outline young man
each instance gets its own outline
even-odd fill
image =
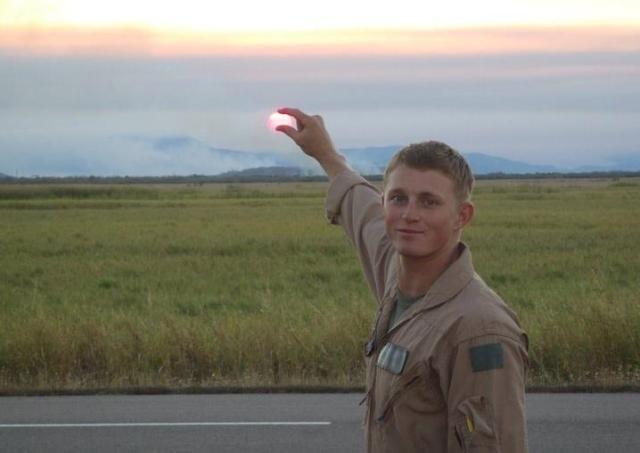
[[[298,127],[280,126],[276,128],[290,137],[304,152],[318,161],[330,179],[326,208],[329,220],[342,226],[357,250],[367,280],[379,303],[379,310],[371,336],[365,348],[367,366],[365,426],[368,452],[489,452],[518,453],[527,451],[524,387],[528,359],[526,334],[520,327],[514,312],[475,274],[469,248],[460,240],[463,227],[473,219],[474,207],[470,200],[474,177],[463,157],[444,143],[430,142],[409,145],[394,156],[385,171],[383,194],[352,170],[334,147],[321,117],[308,115],[296,109],[285,108],[278,111],[295,117]]]

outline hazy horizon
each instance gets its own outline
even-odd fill
[[[64,173],[70,158],[89,168],[120,172],[168,171],[180,168],[214,168],[216,163],[205,153],[192,152],[190,164],[121,137],[140,136],[158,139],[170,136],[188,136],[211,147],[292,155],[298,151],[286,136],[271,132],[266,125],[268,115],[280,106],[292,106],[323,116],[338,148],[398,145],[429,139],[443,140],[464,153],[478,152],[529,163],[563,166],[608,165],[623,155],[640,154],[640,12],[631,2],[586,2],[582,9],[552,8],[552,4],[520,2],[533,20],[518,24],[518,8],[506,8],[504,17],[496,21],[469,3],[469,21],[457,23],[451,9],[433,10],[440,23],[419,22],[411,12],[420,4],[407,2],[407,10],[384,21],[384,12],[371,6],[373,22],[352,15],[331,26],[329,15],[316,23],[303,14],[299,22],[281,23],[282,32],[270,29],[281,17],[264,18],[265,27],[252,27],[240,14],[229,16],[229,28],[206,20],[197,10],[178,14],[176,9],[128,9],[120,2],[109,5],[64,1],[49,11],[43,2],[7,2],[0,7],[0,172],[23,175]]]

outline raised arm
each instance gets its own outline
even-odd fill
[[[307,154],[319,163],[330,179],[330,184],[326,202],[328,220],[333,224],[340,224],[356,249],[366,278],[372,291],[379,302],[385,293],[387,277],[392,254],[392,249],[384,228],[381,194],[374,186],[352,170],[347,161],[336,149],[324,125],[323,119],[318,115],[310,116],[297,109],[283,108],[277,111],[292,116],[297,120],[298,129],[288,126],[279,126],[275,129],[286,134]]]

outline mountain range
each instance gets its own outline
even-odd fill
[[[57,169],[63,168],[66,175],[124,176],[201,175],[253,176],[278,175],[282,174],[288,177],[299,175],[314,175],[323,173],[318,165],[302,153],[285,153],[270,151],[259,152],[217,148],[191,137],[178,135],[157,137],[141,136],[118,136],[102,143],[95,143],[95,149],[106,151],[90,153],[82,152],[56,158]],[[566,167],[551,165],[537,165],[490,155],[486,153],[472,152],[464,154],[475,175],[503,173],[509,174],[567,173],[627,171],[640,171],[640,153],[621,153],[607,165]],[[390,158],[402,146],[391,145],[385,146],[340,149],[354,168],[361,173],[369,175],[381,174]],[[42,155],[34,154],[32,167],[39,170],[32,172],[45,177],[49,172],[41,167]],[[0,180],[14,178],[0,172]],[[111,150],[118,150],[119,154],[115,157]],[[20,173],[28,173],[25,167]],[[24,167],[32,166],[27,162]]]
[[[265,174],[265,168],[272,167],[288,168],[285,172],[290,174],[293,167],[299,167],[301,174],[309,173],[310,169],[309,160],[300,159],[300,155],[291,156],[275,152],[263,152],[243,151],[212,147],[196,139],[185,136],[170,136],[166,137],[152,138],[136,137],[136,140],[146,141],[152,145],[154,149],[167,153],[174,153],[178,155],[184,151],[199,148],[207,151],[213,159],[220,161],[234,161],[258,163],[260,165],[247,165],[230,171],[217,173],[222,174],[238,172]],[[612,161],[611,165],[564,167],[549,165],[537,165],[477,152],[464,154],[474,173],[479,175],[499,173],[518,174],[587,172],[608,171],[640,171],[640,153],[628,153]],[[381,174],[394,153],[403,147],[399,145],[380,146],[355,148],[341,148],[340,151],[355,169],[364,174]]]
[[[466,153],[464,155],[475,174],[507,173],[512,174],[539,173],[562,172],[562,169],[549,165],[535,165],[481,153]],[[395,152],[399,150],[402,146],[387,146],[383,147],[353,148],[341,150],[350,163],[360,171],[369,174],[378,174],[383,172],[386,165]]]

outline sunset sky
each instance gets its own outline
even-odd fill
[[[435,2],[415,0],[396,0],[389,2],[370,0],[326,0],[314,3],[302,3],[296,0],[265,1],[238,0],[227,2],[190,0],[160,2],[156,0],[112,0],[108,2],[81,0],[10,0],[2,2],[3,26],[103,26],[124,25],[195,31],[217,31],[240,32],[273,31],[284,32],[298,30],[374,28],[422,28],[426,27],[449,28],[474,26],[515,25],[577,25],[608,24],[613,25],[637,23],[640,18],[637,1],[633,0],[502,0]]]
[[[446,141],[463,152],[479,152],[535,163],[577,166],[607,164],[622,156],[640,152],[640,8],[637,0],[502,0],[443,2],[397,0],[393,2],[328,0],[311,4],[289,1],[233,1],[228,3],[185,0],[179,2],[62,0],[0,1],[0,172],[11,174],[166,174],[213,173],[247,165],[252,162],[215,163],[197,151],[177,156],[157,153],[151,146],[129,137],[190,137],[212,147],[294,154],[296,147],[264,126],[267,116],[279,106],[291,105],[323,115],[338,147],[398,145],[433,138]]]

